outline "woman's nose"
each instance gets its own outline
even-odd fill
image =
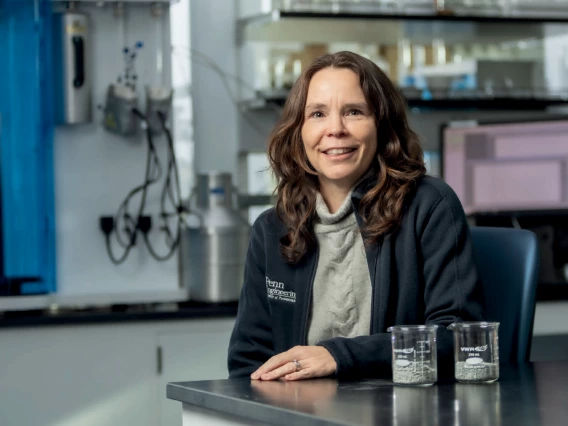
[[[327,137],[339,137],[346,136],[347,132],[343,118],[342,114],[338,113],[330,114],[329,127],[327,133]]]

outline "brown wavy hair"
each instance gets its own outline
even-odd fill
[[[345,51],[319,57],[302,73],[290,91],[281,116],[270,135],[268,143],[268,156],[272,170],[277,180],[275,192],[277,196],[276,213],[289,232],[280,240],[281,253],[288,263],[298,263],[315,244],[316,240],[313,228],[315,217],[316,194],[319,186],[317,174],[308,161],[302,142],[301,134],[309,85],[312,78],[318,71],[329,67],[350,69],[358,75],[361,87],[367,102],[374,114],[377,130],[377,151],[371,166],[378,182],[363,197],[359,205],[359,211],[365,223],[365,240],[367,244],[379,241],[384,234],[396,230],[401,224],[405,200],[414,188],[414,182],[425,173],[423,154],[418,137],[409,126],[406,114],[406,102],[384,72],[373,62],[357,54]]]

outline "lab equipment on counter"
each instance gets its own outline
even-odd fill
[[[54,53],[53,58],[55,69],[54,75],[55,101],[55,124],[75,124],[91,122],[91,88],[92,80],[90,71],[89,44],[89,19],[87,15],[71,9],[62,13],[53,14],[53,39]]]
[[[437,354],[436,337],[437,325],[403,325],[390,327],[386,330],[392,333],[391,339],[392,345],[392,359],[393,381],[396,384],[407,385],[433,385],[437,380]]]
[[[454,340],[455,375],[456,380],[463,383],[479,383],[496,381],[499,377],[499,369],[498,322],[459,322],[448,325],[448,329],[453,330]]]
[[[190,213],[199,218],[199,226],[193,227],[186,225],[182,227],[178,257],[181,286],[188,288],[190,300],[212,303],[238,301],[241,289],[246,255],[251,228],[248,222],[233,208],[234,197],[231,174],[212,172],[198,175],[195,191],[195,205],[189,207]]]

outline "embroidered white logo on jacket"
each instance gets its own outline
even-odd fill
[[[292,291],[285,291],[285,287],[283,282],[275,281],[271,280],[270,278],[266,276],[266,285],[268,298],[282,301],[296,303],[296,293]]]

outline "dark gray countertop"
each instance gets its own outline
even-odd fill
[[[56,312],[51,312],[46,310],[5,312],[0,314],[0,328],[7,327],[17,327],[63,325],[70,325],[125,322],[169,320],[176,320],[196,318],[229,317],[235,317],[237,312],[237,302],[211,304],[192,302],[184,302],[164,307],[160,305],[118,305],[94,309],[68,309]]]
[[[456,425],[548,426],[568,424],[568,362],[529,363],[522,366],[501,366],[501,376],[498,382],[491,384],[479,384],[440,383],[427,387],[414,387],[394,386],[390,380],[371,379],[349,382],[344,382],[333,379],[319,379],[295,382],[264,382],[241,379],[171,383],[167,387],[168,398],[241,418],[245,421],[258,421],[276,425],[320,426],[351,425]]]

